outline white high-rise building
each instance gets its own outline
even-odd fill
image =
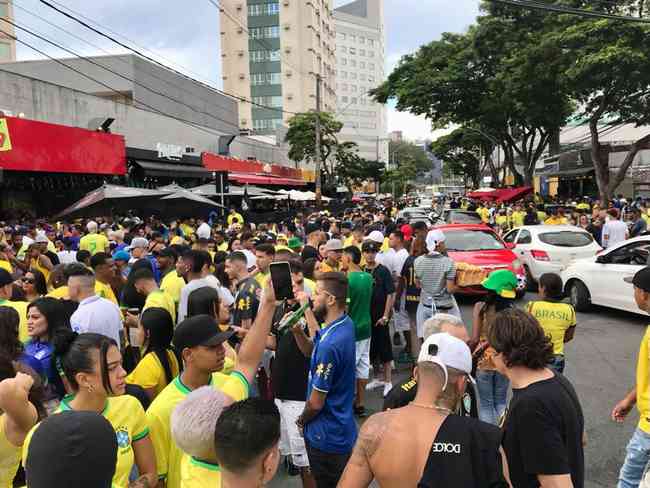
[[[339,140],[356,142],[359,147],[359,155],[364,159],[388,162],[387,118],[385,105],[375,103],[368,95],[368,91],[380,85],[385,79],[385,36],[383,0],[356,0],[334,10],[333,18],[336,35],[336,69],[337,119],[345,123]]]
[[[5,32],[0,33],[0,62],[12,62],[16,60],[16,45],[15,40],[10,37],[11,36],[15,36],[15,31],[14,26],[6,22],[0,22],[0,29]],[[0,0],[0,18],[5,18],[14,21],[14,16],[12,0]],[[3,33],[6,32],[9,36]]]

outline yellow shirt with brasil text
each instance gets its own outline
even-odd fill
[[[576,314],[572,305],[565,303],[546,301],[537,301],[528,303],[528,312],[536,318],[544,330],[547,336],[549,336],[553,345],[553,353],[556,355],[564,354],[564,339],[566,331],[570,328],[576,326]]]
[[[146,437],[149,433],[145,413],[139,401],[130,395],[123,395],[115,397],[108,397],[105,409],[101,413],[111,424],[115,430],[118,446],[116,470],[113,479],[113,485],[123,487],[129,486],[129,476],[135,461],[135,454],[133,448],[133,443]],[[26,464],[29,443],[33,434],[40,424],[37,424],[29,433],[24,441],[22,456],[24,466]],[[63,399],[56,413],[68,410],[72,410],[69,404],[73,397],[69,396]]]
[[[149,426],[151,430],[150,433],[156,456],[159,479],[166,479],[166,488],[181,488],[181,461],[184,453],[177,447],[172,438],[170,422],[172,411],[190,392],[178,375],[154,400],[146,413]],[[210,385],[226,394],[236,401],[246,399],[249,395],[249,384],[245,377],[240,373],[236,371],[227,376],[221,373],[213,373],[211,378]]]
[[[647,328],[640,345],[636,373],[636,383],[637,407],[640,417],[638,428],[647,434],[650,434],[650,326]]]

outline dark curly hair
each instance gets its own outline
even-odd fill
[[[509,368],[520,366],[537,370],[546,367],[553,355],[553,345],[538,322],[531,314],[516,308],[507,308],[497,313],[488,333],[488,342],[498,353],[502,354],[505,365]]]

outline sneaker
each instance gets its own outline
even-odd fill
[[[366,390],[369,391],[380,387],[384,385],[384,382],[376,379],[371,380],[366,386]]]
[[[364,406],[356,406],[355,404],[354,409],[354,415],[359,417],[362,418],[366,417],[368,415]]]
[[[389,394],[393,387],[394,386],[390,383],[384,383],[383,393],[383,397],[385,397]]]

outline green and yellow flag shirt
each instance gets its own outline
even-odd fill
[[[124,487],[129,486],[129,476],[135,461],[133,443],[146,437],[149,433],[145,412],[137,399],[129,395],[122,395],[115,397],[108,397],[105,409],[101,413],[111,424],[115,430],[118,446],[116,470],[113,479],[113,485]],[[40,424],[37,424],[28,434],[23,445],[22,458],[25,466],[29,445],[33,434]],[[69,404],[73,397],[69,396],[63,399],[56,413],[72,409]]]
[[[166,488],[181,488],[181,462],[184,454],[173,441],[170,422],[171,416],[174,409],[191,391],[181,380],[179,375],[156,397],[146,412],[147,419],[151,430],[151,438],[155,452],[159,479],[166,479]],[[231,374],[213,373],[210,380],[210,385],[228,395],[235,401],[240,401],[249,397],[249,384],[245,377],[240,373],[236,371]]]

